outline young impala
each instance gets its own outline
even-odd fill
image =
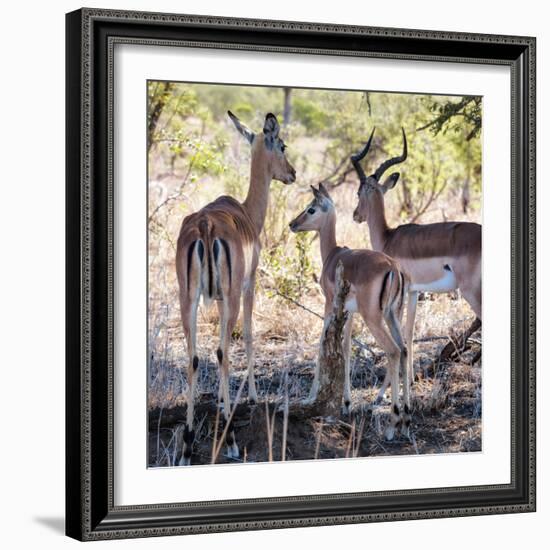
[[[399,425],[403,434],[408,435],[410,420],[410,399],[406,363],[407,350],[403,341],[400,322],[405,296],[408,292],[409,278],[396,261],[385,254],[365,249],[355,250],[338,246],[335,238],[336,213],[334,205],[326,189],[321,183],[318,189],[311,187],[315,198],[290,224],[292,232],[315,231],[319,233],[323,266],[320,282],[325,298],[325,323],[329,318],[335,291],[335,273],[338,262],[342,261],[344,268],[344,278],[351,284],[345,306],[349,314],[343,331],[345,364],[344,407],[348,411],[351,403],[350,369],[351,335],[353,313],[358,312],[377,341],[387,354],[388,362],[388,374],[376,400],[380,399],[391,380],[392,417],[385,434],[387,439],[392,439]],[[315,401],[319,386],[319,365],[317,364],[309,400]],[[399,409],[399,377],[400,367],[403,374],[404,407]]]
[[[270,182],[275,179],[289,185],[295,181],[295,171],[285,156],[285,144],[279,136],[279,123],[272,113],[266,115],[262,133],[255,134],[228,111],[229,116],[237,129],[251,146],[250,184],[247,196],[243,204],[229,196],[222,196],[183,220],[177,244],[176,263],[182,323],[189,356],[188,377],[187,414],[183,437],[183,449],[180,465],[190,464],[194,434],[193,426],[195,386],[198,372],[199,359],[196,352],[197,310],[201,294],[205,304],[216,301],[220,318],[220,342],[217,352],[220,371],[219,395],[226,423],[230,413],[228,349],[231,335],[239,314],[241,294],[243,298],[243,322],[248,371],[248,388],[250,401],[254,402],[257,398],[255,385],[252,349],[252,313],[254,302],[255,278],[261,245],[260,234],[264,224],[268,203]],[[226,435],[227,452],[229,457],[239,457],[239,452],[233,429],[229,428]]]
[[[399,178],[399,172],[392,173],[380,184],[381,177],[389,168],[406,160],[407,156],[407,139],[403,128],[403,151],[400,156],[388,159],[380,165],[372,175],[367,177],[360,163],[370,149],[375,129],[373,129],[365,147],[351,159],[360,180],[360,186],[358,192],[358,204],[352,216],[357,223],[367,222],[373,249],[387,254],[398,261],[411,277],[411,287],[405,333],[406,340],[409,344],[409,359],[410,381],[413,382],[412,345],[418,291],[447,292],[460,288],[463,297],[467,300],[477,317],[467,333],[471,334],[481,326],[482,309],[481,286],[481,227],[478,223],[460,222],[443,222],[420,225],[416,224],[408,224],[390,228],[385,218],[384,194],[395,186]]]

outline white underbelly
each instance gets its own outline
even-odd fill
[[[410,291],[441,293],[449,292],[457,289],[458,285],[456,277],[451,268],[446,264],[441,271],[441,276],[433,280],[423,283],[412,282],[410,286]]]

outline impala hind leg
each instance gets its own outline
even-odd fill
[[[366,324],[379,345],[384,349],[387,357],[388,364],[387,368],[388,370],[387,379],[389,375],[389,383],[391,386],[391,414],[390,421],[385,431],[385,437],[388,441],[393,439],[396,431],[401,426],[401,411],[399,407],[399,371],[402,351],[384,325],[381,314],[379,319],[368,321],[365,319]],[[384,384],[387,386],[385,380]]]
[[[258,401],[255,380],[254,368],[253,337],[252,332],[253,328],[252,317],[254,303],[255,287],[255,277],[252,277],[244,291],[243,298],[243,328],[247,361],[248,385],[248,393],[249,403],[254,404]]]
[[[473,289],[466,287],[461,289],[462,295],[470,305],[476,314],[476,318],[468,328],[461,334],[457,336],[453,336],[449,342],[444,347],[440,353],[439,361],[449,361],[454,359],[469,348],[468,340],[472,334],[478,330],[481,326],[481,287],[479,286]]]
[[[183,433],[183,447],[179,465],[190,465],[195,433],[193,428],[195,391],[198,374],[199,359],[197,354],[196,345],[196,337],[197,329],[196,324],[200,292],[198,288],[190,295],[180,296],[180,303],[182,322],[184,334],[187,346],[189,360],[187,381],[188,385],[187,392],[187,408],[186,421]]]
[[[410,383],[409,378],[409,370],[408,349],[405,345],[402,334],[400,321],[402,317],[402,310],[396,314],[391,308],[385,317],[385,320],[393,339],[400,350],[399,361],[399,372],[402,373],[403,381],[403,405],[400,411],[394,409],[395,415],[400,413],[400,420],[398,423],[400,426],[402,435],[409,438],[409,433],[411,421]],[[392,389],[392,405],[396,404],[393,397],[393,386]],[[399,388],[399,377],[396,384]]]
[[[453,359],[458,356],[468,348],[468,338],[481,327],[482,311],[481,278],[481,274],[479,266],[473,270],[477,272],[473,275],[470,273],[465,274],[459,271],[457,277],[462,297],[468,302],[475,314],[476,318],[467,330],[457,336],[453,336],[440,353],[439,358],[440,361],[448,361]]]
[[[220,372],[220,386],[221,404],[223,408],[223,413],[225,424],[230,420],[231,409],[229,379],[229,346],[232,332],[237,321],[239,312],[240,298],[238,294],[229,295],[224,296],[222,304],[222,311],[220,327],[220,345],[217,351],[217,355]],[[226,437],[227,455],[230,458],[239,458],[239,450],[237,445],[233,425],[228,428]]]
[[[414,335],[415,321],[418,298],[418,292],[410,292],[408,296],[407,311],[405,329],[405,341],[407,348],[407,366],[409,386],[412,386],[414,382]]]

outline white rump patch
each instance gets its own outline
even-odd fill
[[[427,283],[412,283],[410,286],[410,292],[426,292],[443,293],[452,291],[457,289],[458,286],[455,274],[449,266],[444,266],[443,271],[443,277],[434,281]]]

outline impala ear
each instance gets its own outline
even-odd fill
[[[326,198],[331,199],[331,198],[326,188],[325,187],[322,183],[319,183],[319,190]]]
[[[388,176],[382,185],[382,189],[384,193],[389,190],[393,188],[396,184],[400,176],[400,172],[394,172]]]
[[[310,185],[310,188],[313,194],[316,199],[321,199],[322,197],[322,195],[319,190],[312,185]]]
[[[238,131],[251,145],[254,138],[254,133],[235,116],[232,112],[228,110],[227,113],[230,118]]]
[[[267,138],[273,139],[277,138],[279,134],[280,128],[278,121],[275,115],[269,112],[266,116],[264,124],[263,132]]]

